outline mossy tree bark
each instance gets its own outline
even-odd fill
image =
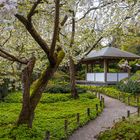
[[[28,63],[26,67],[23,69],[22,74],[22,78],[23,94],[23,98],[22,109],[20,113],[19,118],[17,122],[18,124],[23,123],[29,124],[27,125],[30,127],[32,127],[32,120],[31,122],[33,114],[31,114],[30,101],[30,87],[31,83],[30,83],[33,70],[35,62],[35,58],[31,58]]]
[[[34,118],[34,112],[36,108],[36,107],[40,100],[43,92],[48,82],[53,76],[57,69],[59,65],[58,64],[54,66],[48,66],[46,70],[44,70],[39,79],[35,82],[31,95],[30,94],[30,81],[31,73],[29,71],[29,67],[27,67],[31,65],[28,65],[23,71],[22,77],[23,85],[23,100],[22,109],[19,116],[17,123],[18,125],[22,124],[26,124],[30,127],[32,127],[32,123]]]
[[[23,102],[22,109],[19,116],[17,123],[18,125],[22,124],[26,124],[30,127],[32,127],[33,117],[34,119],[34,113],[37,106],[41,98],[43,92],[48,83],[49,80],[51,79],[58,68],[58,67],[62,61],[65,55],[60,45],[59,47],[57,44],[58,41],[59,43],[59,34],[62,27],[65,23],[67,20],[67,16],[64,17],[63,21],[62,21],[59,26],[59,20],[60,20],[59,16],[60,10],[60,0],[55,0],[55,12],[54,25],[54,29],[52,39],[52,41],[50,45],[49,46],[46,42],[40,35],[36,30],[33,24],[32,23],[32,16],[37,12],[35,12],[38,5],[42,2],[41,0],[37,0],[33,5],[26,18],[22,15],[18,14],[15,15],[18,20],[24,25],[26,29],[30,34],[33,38],[38,44],[43,51],[44,51],[48,58],[49,63],[48,67],[44,70],[40,76],[36,81],[33,87],[32,92],[31,94],[30,91],[30,78],[33,71],[33,65],[29,64],[32,63],[29,61],[27,65],[23,71],[22,75],[23,89]],[[60,27],[61,24],[61,29]]]

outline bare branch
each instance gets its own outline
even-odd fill
[[[0,48],[0,56],[6,59],[11,61],[15,61],[20,63],[23,64],[27,64],[29,62],[25,60],[22,60],[9,53],[5,51]]]
[[[70,11],[72,12],[72,31],[71,38],[70,47],[73,47],[75,35],[75,15],[74,11]]]
[[[47,55],[48,57],[49,55],[49,48],[46,42],[39,34],[34,27],[31,22],[27,22],[29,21],[24,17],[21,15],[17,14],[15,15],[20,22],[25,26],[27,30],[31,35],[34,39],[44,51]]]
[[[113,2],[109,2],[100,6],[100,5],[97,7],[92,7],[86,11],[82,17],[75,22],[77,22],[85,18],[91,11],[96,10],[100,8],[102,8],[115,2],[117,1],[111,1]]]
[[[5,40],[1,46],[4,46],[9,40],[11,38],[12,32],[10,30],[10,34],[9,37]]]
[[[52,41],[50,50],[50,54],[51,56],[54,52],[57,40],[58,36],[59,28],[59,16],[60,10],[59,12],[60,8],[60,0],[56,0],[55,3],[55,16],[54,25],[54,29]]]
[[[64,26],[64,25],[66,22],[68,18],[68,16],[66,14],[63,20],[60,25],[63,26]]]
[[[28,21],[32,22],[31,21],[32,16],[36,13],[36,9],[38,5],[39,3],[40,5],[41,0],[37,0],[33,5],[30,11],[27,16]]]
[[[86,56],[96,47],[103,37],[102,36],[93,44],[92,48],[91,46],[89,46],[90,48],[80,60],[78,63],[78,64],[82,62],[85,57]],[[88,43],[88,45],[89,45],[89,44]]]

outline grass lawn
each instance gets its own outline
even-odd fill
[[[133,117],[129,119],[127,119],[127,120],[116,123],[115,125],[112,129],[108,130],[104,131],[106,132],[101,133],[98,139],[99,140],[140,140],[140,117]]]
[[[96,112],[95,108],[96,104],[99,104],[99,99],[97,99],[93,93],[88,93],[80,94],[80,99],[75,100],[70,98],[70,94],[52,94],[44,93],[42,98],[38,106],[37,107],[35,114],[35,119],[33,123],[33,127],[32,129],[28,129],[27,127],[23,125],[19,127],[15,126],[15,122],[18,117],[21,107],[22,96],[20,92],[15,92],[17,93],[11,93],[6,97],[5,102],[0,102],[0,139],[3,140],[31,140],[29,139],[36,140],[43,140],[45,135],[46,130],[50,131],[51,136],[51,140],[57,140],[66,139],[67,136],[65,135],[64,128],[64,119],[68,119],[69,124],[68,129],[68,135],[70,135],[78,126],[76,122],[76,114],[80,112],[80,123],[81,127],[83,125],[91,119],[95,118],[96,116]],[[87,108],[91,108],[91,117],[87,117]],[[100,113],[101,109],[99,109]]]

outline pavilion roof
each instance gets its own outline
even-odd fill
[[[85,58],[83,61],[90,60],[105,59],[105,58],[108,59],[128,59],[132,60],[136,59],[140,59],[140,56],[137,55],[129,52],[123,51],[117,48],[111,47],[106,47],[104,48],[103,48],[99,50],[94,50],[89,53]]]

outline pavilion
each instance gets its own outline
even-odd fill
[[[113,63],[117,65],[118,62],[122,59],[124,59],[128,61],[138,59],[140,59],[140,56],[137,55],[129,52],[123,51],[117,48],[111,47],[106,47],[96,51],[94,50],[89,53],[83,60],[82,63],[85,64],[86,64],[86,82],[97,83],[114,84],[115,84],[119,81],[125,78],[129,77],[130,73],[130,69],[124,72],[117,72],[113,73],[109,71],[109,64]],[[93,71],[93,67],[94,68],[96,64],[101,65],[103,68],[103,72],[99,72]]]

